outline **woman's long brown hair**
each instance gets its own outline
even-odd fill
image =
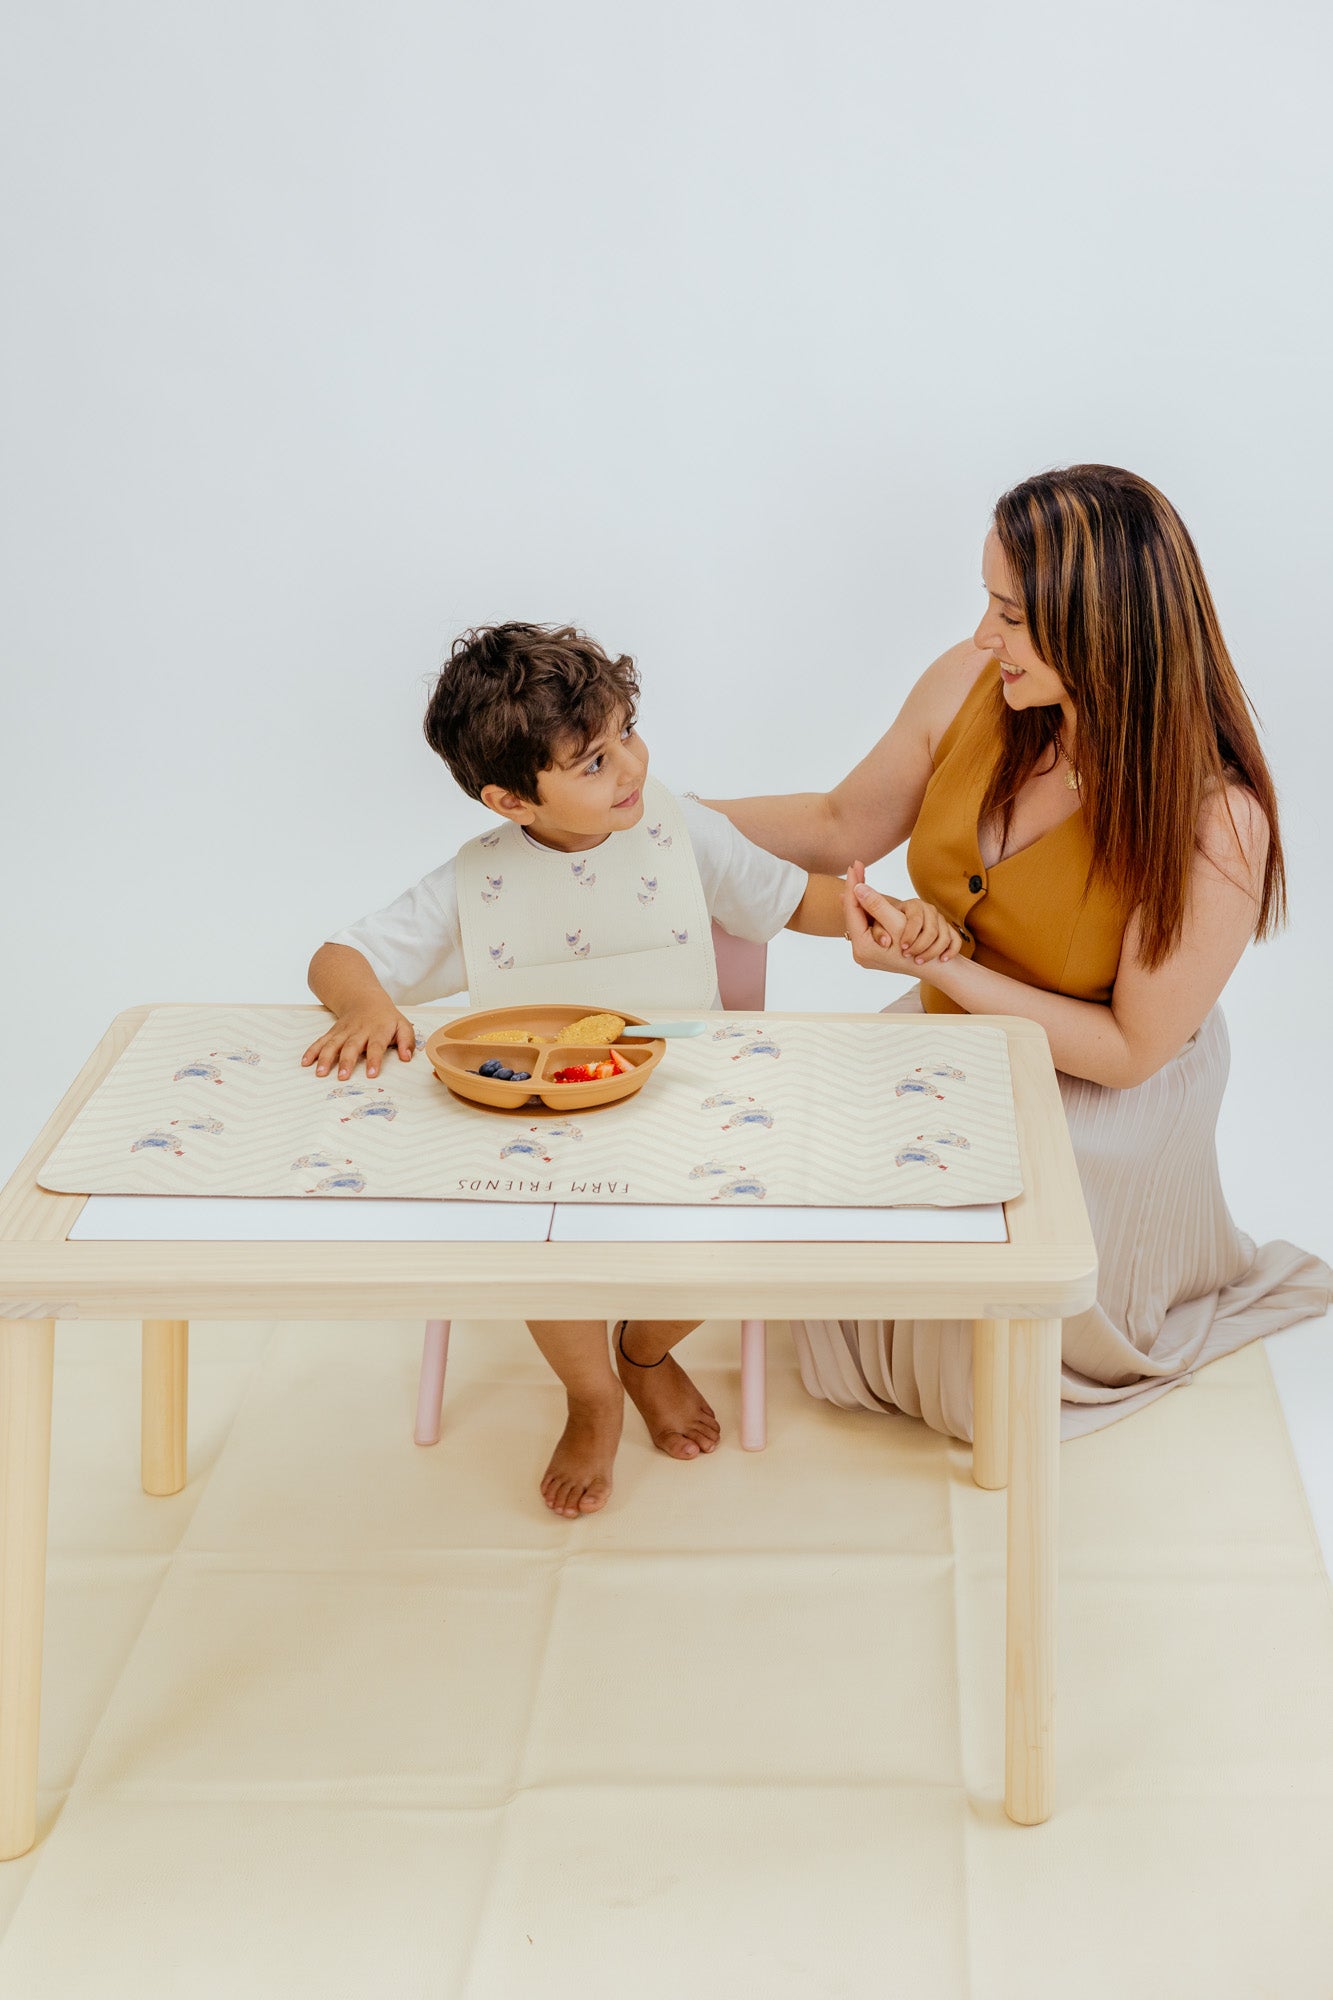
[[[1269,824],[1270,840],[1254,936],[1268,936],[1286,916],[1285,875],[1273,782],[1261,750],[1251,708],[1227,650],[1195,546],[1177,512],[1154,486],[1121,468],[1092,464],[1039,474],[1007,491],[995,508],[995,528],[1021,598],[1034,649],[1067,686],[1078,716],[1075,755],[1083,807],[1099,871],[1139,916],[1143,963],[1157,967],[1180,940],[1203,803],[1212,788],[1238,780],[1253,794]],[[999,815],[1006,838],[1016,793],[1059,735],[1059,706],[1012,711],[996,686],[1001,749],[982,808],[982,818]]]

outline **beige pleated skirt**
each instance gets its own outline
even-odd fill
[[[1257,1338],[1327,1310],[1333,1298],[1333,1271],[1320,1259],[1280,1240],[1258,1248],[1233,1223],[1220,1186],[1214,1134],[1229,1067],[1229,1043],[1221,1009],[1214,1006],[1196,1036],[1177,1057],[1139,1087],[1115,1090],[1061,1074],[1059,1082],[1099,1259],[1098,1301],[1063,1325],[1062,1437],[1081,1435],[1116,1421],[1189,1380],[1196,1369]],[[843,1407],[903,1412],[959,1439],[972,1437],[972,1322],[901,1320],[802,1320],[791,1323],[804,1386],[811,1395]],[[921,1011],[918,989],[886,1011]]]

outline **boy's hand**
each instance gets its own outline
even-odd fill
[[[412,1058],[415,1040],[413,1025],[385,996],[383,1002],[358,1004],[344,1012],[304,1053],[301,1066],[317,1063],[317,1076],[325,1076],[336,1062],[340,1081],[349,1078],[364,1051],[367,1078],[376,1077],[386,1052],[396,1044],[402,1061]]]

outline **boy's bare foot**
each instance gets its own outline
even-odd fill
[[[714,1451],[720,1440],[720,1426],[712,1410],[694,1383],[670,1354],[655,1365],[634,1365],[641,1353],[650,1364],[657,1361],[650,1334],[634,1321],[627,1321],[618,1332],[615,1359],[620,1378],[642,1416],[656,1447],[673,1458],[688,1459]]]
[[[611,1494],[613,1465],[623,1425],[623,1395],[612,1385],[605,1398],[569,1401],[567,1422],[539,1488],[549,1509],[571,1519],[603,1508]]]

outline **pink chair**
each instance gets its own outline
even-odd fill
[[[761,1012],[765,1006],[766,946],[733,937],[714,925],[713,936],[720,994],[724,1008],[738,1012]],[[741,1446],[747,1450],[762,1450],[766,1444],[766,1322],[760,1318],[741,1321]],[[426,1322],[414,1439],[419,1446],[432,1446],[440,1440],[442,1404],[451,1322],[443,1319]]]

